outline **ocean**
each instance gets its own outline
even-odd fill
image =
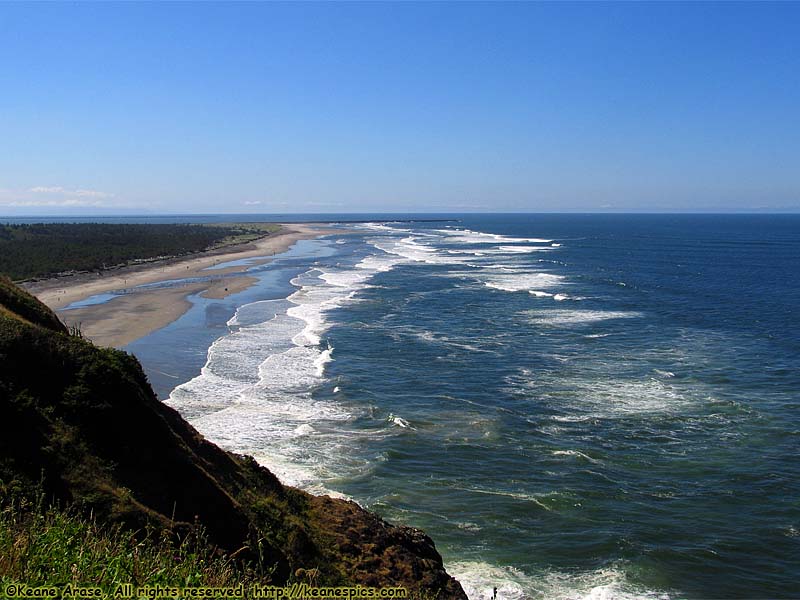
[[[498,598],[796,598],[800,569],[800,215],[454,215],[440,221],[386,221],[343,224],[339,233],[301,242],[269,264],[251,267],[256,285],[221,301],[191,296],[193,306],[181,319],[125,348],[139,356],[159,395],[209,438],[228,450],[252,455],[290,485],[352,499],[389,520],[423,529],[434,539],[450,573],[461,581],[471,600],[490,598],[496,586]]]

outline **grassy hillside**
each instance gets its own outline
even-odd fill
[[[120,531],[139,532],[124,545],[150,532],[150,539],[203,540],[204,548],[192,552],[220,552],[239,578],[253,574],[280,585],[311,569],[319,585],[402,585],[419,593],[439,595],[443,598],[464,598],[460,585],[447,575],[432,541],[418,530],[390,525],[351,502],[316,496],[285,486],[251,458],[228,453],[207,441],[173,410],[156,399],[136,358],[122,351],[98,347],[67,332],[48,309],[4,278],[0,278],[0,455],[0,498],[23,497],[31,507],[35,489],[51,504],[68,508],[73,518],[90,515],[114,538]],[[95,525],[89,521],[63,521],[44,510],[44,516],[60,527],[76,527],[77,540]],[[14,538],[25,518],[3,520],[5,539]]]
[[[62,272],[103,270],[135,261],[183,255],[225,245],[252,241],[279,229],[279,225],[262,223],[205,225],[63,223],[43,224],[0,225],[0,272],[17,281],[51,276]]]
[[[25,583],[32,586],[75,584],[100,587],[107,593],[112,593],[116,584],[124,582],[137,585],[232,587],[242,584],[247,588],[264,579],[264,574],[249,569],[215,550],[201,534],[180,537],[153,530],[138,534],[119,525],[104,525],[95,518],[87,518],[75,510],[50,507],[40,502],[32,503],[13,491],[0,500],[0,589],[11,583]]]

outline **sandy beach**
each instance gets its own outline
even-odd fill
[[[186,257],[127,267],[100,274],[82,274],[28,283],[25,287],[56,312],[68,326],[79,326],[84,336],[101,346],[121,347],[167,325],[185,313],[191,305],[187,299],[187,295],[200,293],[209,298],[222,298],[245,289],[255,282],[255,278],[244,275],[232,276],[255,264],[269,262],[271,256],[285,251],[298,240],[314,238],[332,231],[323,225],[283,224],[279,231],[249,244],[227,247]],[[104,303],[65,311],[64,307],[95,295],[134,288],[138,286],[179,279],[212,276],[208,280],[175,287],[134,290]],[[246,258],[258,258],[253,263],[208,271],[203,270],[218,264]]]

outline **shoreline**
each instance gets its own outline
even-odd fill
[[[79,327],[83,335],[99,346],[121,347],[164,327],[182,316],[191,306],[187,296],[199,293],[208,298],[221,299],[249,288],[257,280],[243,273],[252,266],[269,262],[273,255],[283,253],[299,240],[316,238],[336,231],[323,225],[295,224],[281,224],[281,230],[255,241],[238,246],[232,246],[147,264],[120,268],[112,272],[72,275],[23,284],[26,289],[54,311],[68,327]],[[66,310],[65,307],[93,296],[126,289],[123,294],[104,303]],[[134,289],[140,286],[197,277],[209,277],[204,281],[188,282],[173,287]],[[204,270],[217,264],[248,258],[258,259],[246,265],[237,265],[211,271]]]

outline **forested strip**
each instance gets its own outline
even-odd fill
[[[181,224],[131,224],[59,223],[45,224],[0,225],[0,272],[15,280],[39,278],[72,271],[95,271],[110,268],[137,260],[153,259],[158,257],[177,256],[200,251],[229,242],[247,241],[264,235],[266,229],[262,224],[216,226]]]

